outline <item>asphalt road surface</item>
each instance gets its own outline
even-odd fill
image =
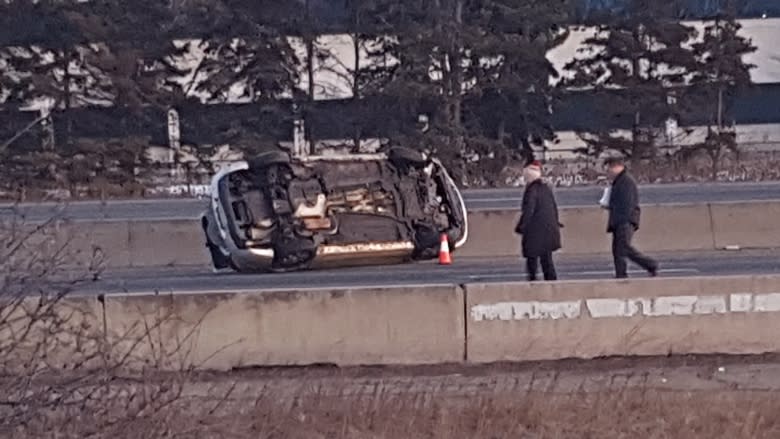
[[[81,287],[78,292],[84,294],[160,293],[205,292],[235,292],[263,290],[295,290],[317,288],[329,288],[428,285],[525,281],[524,264],[512,258],[492,259],[458,259],[456,254],[453,266],[440,266],[434,263],[427,263],[325,270],[283,274],[261,274],[211,273],[201,268],[176,268],[141,270],[121,270],[105,273],[100,280]],[[661,277],[696,276],[714,276],[748,274],[780,274],[780,251],[708,252],[656,255],[661,262]],[[612,264],[607,254],[596,257],[558,257],[557,266],[561,280],[609,279],[613,277]],[[646,277],[641,271],[633,270],[630,275],[637,278]]]
[[[16,206],[9,204],[0,204],[0,218],[20,213],[29,221],[43,221],[55,215],[74,220],[149,220],[172,219],[194,219],[199,217],[206,205],[205,199],[167,199],[163,200],[135,200],[100,202],[77,202],[66,205],[53,203],[27,204]],[[780,199],[780,182],[768,182],[764,183],[721,183],[657,185],[641,186],[640,193],[642,204],[654,204],[775,200]],[[521,200],[522,188],[467,190],[463,192],[469,210],[493,210],[518,208]],[[600,197],[602,188],[595,186],[589,187],[561,188],[555,189],[559,204],[563,207],[595,205]]]

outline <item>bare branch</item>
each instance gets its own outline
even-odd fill
[[[48,117],[48,115],[41,115],[12,136],[11,138],[0,144],[0,153],[2,153],[11,145],[17,140],[29,131]]]

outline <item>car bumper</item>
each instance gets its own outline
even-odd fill
[[[371,265],[397,263],[410,260],[415,247],[412,242],[404,241],[396,242],[372,243],[363,243],[343,245],[323,245],[318,247],[316,255],[310,268],[328,268],[344,266]],[[270,248],[251,248],[244,250],[235,250],[231,252],[234,263],[242,270],[253,271],[266,271],[271,270],[274,257],[274,250]]]

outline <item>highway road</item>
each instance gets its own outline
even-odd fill
[[[43,221],[57,214],[67,219],[80,220],[150,220],[173,219],[193,219],[198,217],[205,207],[206,201],[201,199],[166,199],[164,200],[126,200],[105,202],[77,202],[66,205],[59,205],[55,203],[25,204],[18,206],[7,204],[0,204],[0,218],[7,217],[16,213],[22,213],[28,221]],[[722,202],[770,200],[780,199],[780,182],[760,183],[714,183],[692,184],[650,185],[640,187],[641,200],[643,204],[691,203],[700,202]],[[470,210],[493,210],[518,208],[522,194],[522,187],[508,189],[464,190],[464,197]],[[595,186],[589,187],[557,188],[556,193],[560,207],[593,206],[600,197],[602,188]]]
[[[456,254],[453,266],[439,266],[434,263],[424,263],[389,266],[339,269],[283,274],[259,274],[211,273],[199,268],[178,268],[143,270],[123,270],[105,273],[100,280],[81,287],[77,293],[91,295],[96,294],[149,293],[158,292],[162,294],[188,292],[234,292],[264,290],[295,290],[317,288],[332,288],[421,285],[508,282],[525,280],[524,267],[520,260],[510,258],[496,259],[458,259]],[[668,277],[691,276],[714,276],[748,274],[780,274],[780,251],[774,250],[727,252],[709,252],[657,255],[662,264],[661,276]],[[557,265],[561,280],[608,279],[613,277],[612,264],[607,254],[593,258],[559,256]],[[638,278],[647,276],[643,273],[634,269],[630,274]]]

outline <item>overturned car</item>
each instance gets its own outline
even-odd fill
[[[243,162],[235,163],[219,172],[212,181],[210,206],[201,219],[206,241],[215,269],[231,268],[240,272],[286,272],[319,267],[379,264],[431,259],[437,256],[442,234],[446,234],[451,250],[461,247],[467,240],[467,212],[460,192],[440,161],[408,148],[392,148],[385,154],[326,156],[295,158],[284,152],[268,152]]]

